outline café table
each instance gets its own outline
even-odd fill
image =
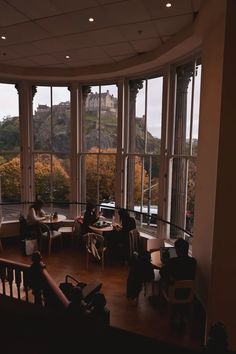
[[[99,220],[100,226],[95,226],[99,224],[97,223],[96,223],[92,225],[89,226],[89,229],[93,232],[100,234],[103,234],[103,232],[108,232],[113,231],[113,226],[111,222],[105,220],[101,220],[100,222]]]
[[[57,224],[65,220],[66,220],[67,217],[66,216],[62,214],[58,214],[56,218],[51,217],[53,216],[48,215],[44,218],[46,219],[42,221],[42,222],[50,227],[50,229],[54,229],[54,228],[56,225]]]

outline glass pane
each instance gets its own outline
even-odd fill
[[[98,184],[97,165],[97,154],[88,154],[90,155],[86,155],[85,159],[86,177],[86,201],[90,200],[97,201],[98,191]]]
[[[190,232],[193,232],[194,215],[195,199],[195,192],[196,178],[197,172],[196,159],[192,160],[189,160],[188,167],[188,175],[187,194],[187,202],[186,221],[186,230]]]
[[[159,214],[158,213],[159,190],[159,183],[160,161],[160,157],[156,157],[149,155],[151,156],[146,156],[144,160],[144,165],[147,178],[148,182],[148,186],[144,189],[143,194],[143,202],[145,207],[145,211],[149,214],[153,214],[153,219],[155,219],[156,221],[155,215]]]
[[[95,148],[97,152],[98,148],[99,150],[99,130],[100,108],[100,96],[99,87],[97,86],[92,86],[91,89],[91,93],[89,93],[86,99],[85,107],[84,122],[84,128],[85,134],[84,132],[85,140],[85,145],[84,147],[85,151],[90,151],[92,147],[94,151]]]
[[[147,103],[147,152],[155,153],[160,154],[161,139],[162,107],[162,100],[163,78],[161,77],[148,80]]]
[[[2,202],[20,202],[21,198],[21,168],[20,155],[11,153],[5,153],[0,155],[0,170],[1,186],[0,184],[1,192]]]
[[[115,200],[115,174],[116,168],[115,170],[116,156],[114,155],[99,155],[99,196],[98,200],[100,205],[103,202],[107,202],[107,203],[116,201]],[[115,153],[115,148],[114,151]]]
[[[52,177],[52,170],[51,155],[47,154],[35,154],[34,157],[34,168],[35,198],[39,197],[43,200],[48,202],[52,200],[51,190],[52,180],[51,175]]]
[[[171,206],[171,221],[175,226],[171,227],[171,237],[174,238],[183,237],[184,233],[179,229],[175,227],[176,226],[180,228],[185,229],[186,217],[187,191],[187,172],[188,162],[186,158],[173,158],[172,179],[172,183]]]
[[[34,97],[33,102],[33,147],[34,151],[38,150],[39,151],[51,151],[51,88],[49,87],[38,86],[37,91]]]
[[[53,173],[52,178],[52,190],[53,202],[61,202],[59,203],[69,202],[69,156],[68,156],[60,154],[56,155],[53,155],[52,162],[52,169]]]
[[[190,77],[189,82],[187,92],[187,105],[186,118],[186,122],[185,141],[185,145],[184,149],[182,153],[188,155],[190,154],[190,143],[191,125],[191,118],[192,100],[192,96],[193,82],[193,78],[191,75],[191,79]]]
[[[69,153],[70,151],[71,128],[70,127],[70,93],[67,87],[53,87],[52,90],[52,150],[58,152],[65,152]]]
[[[116,149],[117,147],[117,127],[118,105],[118,91],[116,85],[110,85],[108,86],[101,86],[101,109],[100,132],[100,147],[102,150],[111,148]]]
[[[201,76],[201,72],[202,66],[198,64],[195,78],[194,103],[193,116],[193,121],[192,140],[192,154],[195,156],[197,156],[198,148],[198,141],[199,123],[199,119],[200,99],[200,94]]]
[[[141,208],[143,205],[143,201],[142,188],[144,190],[148,188],[148,176],[147,172],[144,167],[143,160],[143,158],[138,156],[129,156],[127,162],[128,169],[127,170],[127,179],[128,183],[127,184],[127,193],[128,205],[130,209],[134,209],[137,211],[142,211]]]
[[[2,84],[1,82],[0,87],[0,151],[4,151],[19,152],[20,150],[20,142],[19,121],[19,109],[18,94],[14,84]]]

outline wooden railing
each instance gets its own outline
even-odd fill
[[[11,261],[0,258],[0,294],[4,296],[17,299],[28,303],[30,302],[35,303],[34,295],[30,288],[30,266],[22,263],[16,262]],[[64,309],[68,306],[69,302],[65,296],[52,278],[49,274],[45,268],[41,270],[41,274],[43,281],[42,302],[42,306],[50,306],[50,308],[59,308]]]

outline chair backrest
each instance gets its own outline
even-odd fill
[[[83,240],[84,240],[86,244],[86,248],[88,252],[96,258],[96,259],[101,260],[101,252],[105,251],[104,250],[104,238],[102,235],[94,233],[87,233],[83,235]]]
[[[48,225],[41,223],[39,223],[39,225],[41,236],[45,236],[44,237],[50,238],[50,229]]]
[[[30,236],[30,229],[26,219],[23,215],[20,215],[19,219],[20,231],[20,236],[21,240],[26,239],[24,238],[29,238]]]
[[[167,292],[164,288],[163,290],[163,294],[167,301],[172,304],[183,304],[190,303],[192,302],[194,297],[195,281],[193,280],[177,280],[168,286]]]
[[[81,227],[81,223],[80,221],[76,219],[73,224],[72,228],[72,232],[74,237],[79,240],[81,238],[82,232]]]
[[[134,252],[138,252],[138,254],[141,250],[141,239],[139,231],[136,229],[132,229],[134,230],[129,231],[129,249],[130,257],[132,256]]]

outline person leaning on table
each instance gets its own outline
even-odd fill
[[[27,222],[29,226],[30,230],[31,235],[32,233],[39,241],[39,239],[41,235],[40,223],[44,221],[46,218],[46,214],[44,210],[42,209],[44,204],[42,200],[37,199],[29,208],[27,218]]]
[[[29,207],[27,218],[27,222],[30,224],[34,224],[33,223],[45,220],[46,214],[44,210],[42,209],[44,204],[43,201],[38,199]]]
[[[90,232],[89,226],[93,225],[99,218],[99,216],[96,211],[96,205],[92,202],[88,202],[87,201],[86,208],[83,219],[82,230],[82,235],[87,233]]]

